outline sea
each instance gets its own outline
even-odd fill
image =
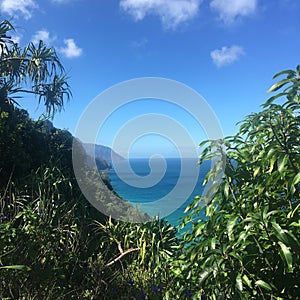
[[[134,159],[115,161],[108,173],[111,184],[113,188],[122,198],[127,200],[152,217],[157,217],[166,219],[171,225],[176,226],[180,225],[182,219],[185,215],[184,211],[187,205],[191,203],[196,196],[201,196],[204,190],[203,181],[207,173],[211,167],[210,161],[206,161],[199,166],[196,158],[167,158],[163,159],[159,158],[136,158]],[[203,208],[203,216],[206,214]]]

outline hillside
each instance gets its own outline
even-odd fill
[[[111,164],[112,162],[112,160],[124,160],[124,158],[110,148],[106,146],[100,145],[95,145],[91,143],[82,143],[87,155],[91,156],[93,155],[93,151],[95,151],[95,156],[96,160],[105,161]]]

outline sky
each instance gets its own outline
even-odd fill
[[[114,107],[111,99],[100,99],[96,97],[109,89],[129,80],[146,77],[158,77],[172,80],[182,84],[200,94],[218,121],[218,125],[225,136],[235,134],[238,129],[237,123],[250,113],[259,111],[269,96],[266,92],[274,82],[272,78],[275,73],[285,69],[294,69],[300,62],[300,2],[295,0],[101,0],[0,0],[0,17],[11,20],[16,29],[12,37],[21,47],[31,42],[36,43],[41,39],[50,47],[55,48],[67,72],[73,96],[70,102],[65,105],[65,109],[54,117],[53,122],[56,127],[66,129],[75,134],[83,114],[92,102],[97,98],[99,111],[109,105],[113,112],[104,118],[95,139],[97,143],[113,147],[119,132],[126,128],[140,116],[159,115],[182,126],[186,133],[178,132],[178,138],[172,139],[176,126],[170,126],[169,132],[161,132],[157,129],[151,131],[151,122],[143,134],[128,138],[127,145],[119,145],[117,151],[126,156],[130,148],[130,155],[143,157],[158,154],[169,156],[175,156],[187,145],[181,142],[181,134],[187,134],[196,147],[206,137],[210,128],[205,127],[194,114],[203,109],[203,104],[194,101],[193,108],[186,109],[171,101],[147,97]],[[22,107],[29,110],[31,116],[36,119],[42,112],[43,107],[37,108],[37,99],[25,97],[18,102]],[[139,123],[133,128],[141,128]],[[100,120],[89,120],[96,123]],[[164,121],[159,126],[165,126]]]

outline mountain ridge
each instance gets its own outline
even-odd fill
[[[82,145],[86,153],[89,157],[93,157],[95,153],[95,156],[96,164],[99,170],[102,170],[110,168],[113,160],[117,160],[118,161],[126,159],[124,158],[109,147],[107,146],[97,144],[89,143],[82,143]]]

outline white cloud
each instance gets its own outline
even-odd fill
[[[16,18],[21,14],[25,19],[31,19],[33,10],[37,8],[38,7],[37,3],[33,0],[3,0],[1,1],[0,2],[0,9],[1,13],[3,13],[7,14]]]
[[[60,48],[57,48],[59,52],[66,56],[68,58],[73,58],[78,57],[82,54],[83,50],[77,46],[74,40],[75,39],[70,38],[68,39],[64,39],[64,42],[65,46]],[[56,41],[58,37],[54,36],[51,36],[49,32],[46,30],[38,30],[33,36],[31,40],[34,44],[38,44],[41,39],[48,47],[53,46],[54,41]]]
[[[16,35],[12,35],[11,38],[14,43],[19,44],[20,44],[20,42],[23,37],[21,34],[14,34]]]
[[[145,16],[150,15],[154,15],[159,16],[163,24],[167,28],[175,28],[180,24],[195,17],[198,12],[202,0],[121,0],[120,5],[123,10],[129,14],[133,16],[136,21],[142,20]]]
[[[33,36],[31,40],[34,44],[38,44],[41,39],[47,46],[50,46],[56,39],[56,37],[55,36],[51,37],[49,32],[46,30],[38,30]]]
[[[65,39],[64,42],[66,46],[62,48],[61,48],[58,50],[68,58],[73,58],[81,56],[83,52],[82,48],[79,48],[76,44],[74,40],[75,39],[69,38],[71,39]]]
[[[212,9],[218,12],[220,19],[224,21],[226,23],[232,23],[237,17],[246,16],[250,14],[254,13],[257,7],[257,0],[212,0],[210,4],[211,9]]]
[[[235,45],[234,45],[230,47],[223,47],[220,49],[213,50],[210,54],[213,61],[218,67],[222,67],[223,66],[228,65],[239,59],[244,53],[244,51],[242,47]]]

